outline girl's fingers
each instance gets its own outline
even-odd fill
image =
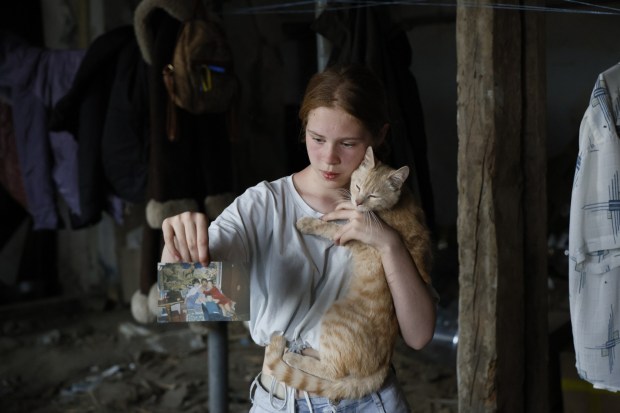
[[[161,261],[164,262],[176,261],[177,262],[181,260],[181,255],[177,249],[175,245],[175,233],[172,224],[169,219],[165,219],[162,224],[163,240],[164,238],[165,245],[164,249],[162,253],[162,257]]]
[[[328,213],[324,214],[321,219],[325,221],[342,220],[350,220],[355,218],[359,214],[355,211],[350,209],[337,209],[333,211]]]
[[[191,262],[191,256],[190,247],[188,244],[187,239],[188,235],[185,223],[181,220],[176,219],[174,223],[174,237],[173,242],[180,256],[182,262]],[[191,226],[189,230],[191,233]]]
[[[207,228],[208,220],[204,214],[186,212],[176,216],[168,218],[162,223],[162,228],[165,244],[164,252],[161,257],[172,258],[176,261],[193,262],[200,262],[206,266],[208,263],[208,232]]]
[[[206,265],[208,258],[208,244],[207,219],[204,214],[196,213],[191,213],[182,215],[184,224],[185,236],[184,237],[189,255],[186,262],[199,262]]]
[[[352,240],[358,240],[364,242],[362,235],[356,229],[352,227],[347,224],[341,229],[336,233],[333,240],[336,245],[344,245],[348,242]]]
[[[335,209],[336,211],[341,210],[351,210],[355,209],[354,205],[351,202],[347,201],[346,202],[342,202],[337,205]]]
[[[179,262],[180,260],[179,256],[175,254],[178,254],[175,248],[170,248],[169,249],[167,245],[165,245],[162,251],[162,256],[161,254],[160,262],[165,263],[170,263]]]
[[[208,221],[204,215],[200,215],[200,216],[196,223],[196,229],[197,227],[196,235],[197,261],[201,263],[203,266],[207,266],[209,264],[208,241]]]
[[[333,239],[334,243],[338,245],[343,245],[352,240],[356,240],[376,247],[384,243],[390,228],[386,224],[371,226],[364,218],[363,214],[354,213],[356,214],[345,224],[338,230]]]

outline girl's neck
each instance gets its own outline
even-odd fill
[[[339,188],[329,188],[320,184],[312,175],[311,167],[308,167],[303,170],[293,175],[293,183],[297,191],[305,202],[316,211],[322,213],[332,212],[342,197],[339,191]]]

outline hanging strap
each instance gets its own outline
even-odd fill
[[[170,93],[167,93],[168,97],[167,99],[166,118],[166,136],[170,142],[175,142],[179,140],[178,131],[177,109]],[[169,90],[174,90],[174,81],[173,74],[174,68],[170,63],[163,68],[163,80]]]

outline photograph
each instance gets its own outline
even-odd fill
[[[224,262],[211,262],[208,266],[204,266],[199,263],[171,263],[158,265],[158,286],[159,292],[157,321],[161,323],[174,322],[231,321],[249,321],[249,280],[247,274],[242,265]]]

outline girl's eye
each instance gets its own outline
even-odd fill
[[[316,137],[312,137],[313,140],[318,143],[322,143],[324,141],[321,139]]]
[[[350,148],[354,146],[354,144],[346,142],[342,143],[342,145],[346,148]]]

